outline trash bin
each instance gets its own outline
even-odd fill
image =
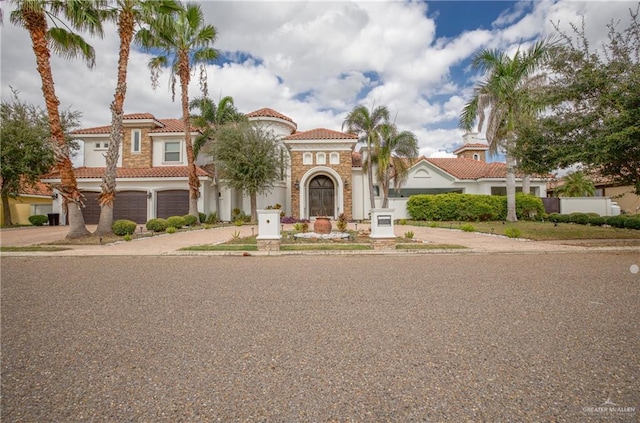
[[[60,215],[59,213],[50,213],[48,214],[47,214],[49,226],[57,226],[59,225]]]

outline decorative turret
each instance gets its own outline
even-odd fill
[[[465,133],[463,137],[464,144],[456,149],[453,153],[457,155],[458,158],[466,158],[484,162],[486,162],[486,152],[490,147],[485,143],[480,140],[477,133]]]

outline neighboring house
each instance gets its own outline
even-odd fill
[[[9,204],[12,223],[22,225],[30,225],[28,218],[32,215],[46,215],[52,212],[53,208],[52,189],[47,185],[41,182],[33,184],[22,183],[19,194],[14,198],[9,198]],[[0,212],[0,224],[4,226],[4,214]],[[0,204],[0,211],[2,209]]]
[[[265,108],[246,114],[249,120],[258,122],[274,132],[280,141],[282,161],[281,179],[269,193],[258,197],[258,209],[280,204],[286,216],[308,219],[321,215],[336,217],[343,212],[348,219],[361,220],[369,217],[369,197],[367,175],[361,167],[368,151],[357,144],[358,136],[323,128],[298,132],[296,123],[289,117],[269,108]],[[126,218],[142,223],[151,218],[186,214],[188,210],[188,177],[182,122],[176,119],[156,119],[151,113],[125,115],[124,136],[117,178],[117,193],[113,219]],[[409,178],[399,191],[390,189],[390,207],[396,207],[396,217],[406,217],[406,201],[409,195],[420,193],[459,192],[481,194],[506,194],[505,163],[487,163],[485,154],[489,147],[470,134],[465,137],[464,144],[455,151],[457,158],[419,158],[410,170]],[[103,154],[108,146],[110,126],[77,130],[72,135],[84,143],[84,166],[76,170],[76,177],[80,188],[87,198],[87,206],[84,213],[86,224],[97,224],[100,208],[96,201],[105,165]],[[215,212],[219,203],[219,218],[229,221],[235,208],[250,213],[249,197],[226,186],[222,179],[217,191],[210,158],[202,154],[197,158],[198,170],[201,184],[198,208],[203,213]],[[546,179],[534,178],[531,183],[532,193],[542,197],[546,196]],[[53,184],[61,182],[53,173],[42,180]],[[381,205],[382,198],[376,185],[376,204]],[[193,137],[198,133],[192,128]],[[516,181],[521,188],[521,179]]]
[[[590,175],[595,187],[595,197],[608,197],[618,205],[622,213],[627,214],[640,214],[640,196],[634,193],[634,188],[629,185],[622,185],[612,182],[611,178],[604,177],[595,172],[591,172]],[[561,179],[554,179],[548,183],[547,190],[548,196],[552,197],[556,195],[554,190],[563,184]]]

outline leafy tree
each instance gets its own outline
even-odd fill
[[[103,176],[102,191],[98,198],[101,208],[99,221],[95,234],[101,235],[111,233],[113,220],[113,210],[116,193],[116,176],[119,151],[123,136],[124,103],[126,95],[127,68],[130,54],[131,43],[135,32],[135,25],[154,18],[154,13],[165,13],[177,10],[179,6],[172,0],[117,0],[105,9],[105,18],[116,22],[120,41],[117,74],[117,82],[113,101],[110,107],[112,117],[109,146],[106,155],[106,168]]]
[[[342,126],[346,128],[347,132],[356,134],[360,137],[359,141],[364,143],[367,147],[368,151],[367,158],[367,170],[370,202],[371,208],[375,208],[375,201],[373,185],[372,158],[372,153],[380,143],[382,127],[389,123],[389,112],[387,107],[383,106],[379,106],[371,111],[363,105],[360,105],[355,107],[347,116]]]
[[[549,49],[545,41],[538,41],[525,51],[518,49],[512,58],[500,50],[484,50],[476,54],[473,59],[473,67],[485,72],[486,78],[474,88],[474,96],[465,106],[460,117],[459,126],[467,132],[471,132],[477,117],[479,130],[481,133],[485,119],[485,109],[490,108],[487,118],[486,136],[492,152],[503,149],[506,155],[507,220],[513,222],[517,220],[515,195],[515,175],[516,163],[513,151],[517,145],[517,127],[528,121],[541,110],[542,106],[532,94],[532,90],[538,88],[543,77],[542,75],[534,76],[548,57]]]
[[[191,138],[191,127],[190,123],[188,90],[193,66],[199,65],[199,80],[204,96],[207,92],[205,65],[218,57],[218,51],[212,47],[217,37],[215,26],[204,24],[204,15],[199,5],[192,3],[188,3],[176,13],[155,16],[148,28],[144,28],[137,32],[136,38],[140,44],[149,51],[158,54],[150,60],[148,66],[151,72],[153,87],[157,88],[160,71],[167,67],[171,69],[170,82],[172,93],[175,98],[175,84],[179,79],[181,87],[181,94],[182,116],[189,173],[189,214],[194,216],[199,217],[197,206],[200,182],[197,176],[193,144]]]
[[[591,196],[595,195],[595,187],[593,181],[589,178],[581,171],[577,171],[568,174],[562,178],[563,184],[554,190],[558,196],[569,197],[576,197]]]
[[[388,124],[381,127],[380,135],[381,139],[380,144],[374,150],[372,157],[372,163],[376,165],[376,177],[382,186],[383,201],[382,208],[388,207],[388,198],[390,182],[393,180],[395,189],[399,190],[401,186],[407,179],[409,169],[419,154],[418,143],[416,135],[409,131],[399,131],[394,124]]]
[[[10,16],[10,22],[23,27],[29,32],[42,84],[42,89],[47,111],[56,164],[62,182],[58,188],[63,198],[63,203],[67,210],[69,221],[69,231],[66,238],[77,238],[89,234],[82,215],[83,197],[78,188],[71,161],[69,147],[65,139],[59,111],[59,101],[56,95],[50,61],[51,50],[69,58],[81,56],[91,68],[95,63],[95,51],[82,37],[67,28],[86,30],[93,34],[102,35],[102,30],[99,10],[95,7],[99,2],[68,1],[58,0],[12,0],[16,7]],[[49,28],[49,21],[53,23],[53,27]],[[62,22],[61,17],[65,19],[66,23]]]
[[[0,119],[0,126],[2,138],[2,149],[0,150],[1,162],[2,195],[4,219],[6,225],[12,224],[8,202],[8,198],[16,196],[19,192],[22,184],[33,184],[37,182],[42,174],[49,172],[55,163],[53,152],[49,144],[50,134],[47,113],[39,107],[20,101],[17,91],[13,90],[13,96],[11,100],[2,100]],[[73,151],[78,148],[77,143],[72,140],[69,135],[70,131],[79,126],[80,118],[80,112],[67,110],[61,116],[61,121],[65,135],[65,141]]]
[[[638,18],[639,5],[635,12],[630,10],[630,22],[627,28],[620,30],[614,21],[609,24],[608,40],[600,50],[592,50],[585,34],[585,25],[580,26],[572,25],[573,33],[560,33],[562,42],[554,48],[550,65],[552,78],[547,95],[551,105],[549,115],[541,120],[532,130],[531,145],[523,154],[549,168],[566,167],[579,163],[618,183],[633,186],[636,194],[640,194],[640,22]]]
[[[273,132],[267,130],[256,124],[248,123],[229,124],[220,128],[216,135],[216,141],[212,147],[212,156],[223,180],[230,187],[248,193],[250,197],[251,211],[251,221],[255,222],[257,218],[257,195],[270,192],[276,182],[280,180],[281,157],[277,139]]]

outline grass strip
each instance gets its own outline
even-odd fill
[[[0,247],[0,252],[56,252],[61,251],[70,250],[70,248],[63,247],[49,246],[34,245],[30,246],[6,246]]]
[[[432,244],[410,243],[401,243],[396,245],[396,250],[430,250],[453,249],[467,249],[468,247],[460,245],[450,244]]]
[[[281,245],[280,248],[281,251],[303,251],[320,250],[324,251],[339,250],[372,250],[372,246],[368,244],[322,244],[318,243],[316,244],[291,244]]]
[[[200,245],[181,248],[180,251],[257,251],[257,244],[217,244],[215,245]]]

